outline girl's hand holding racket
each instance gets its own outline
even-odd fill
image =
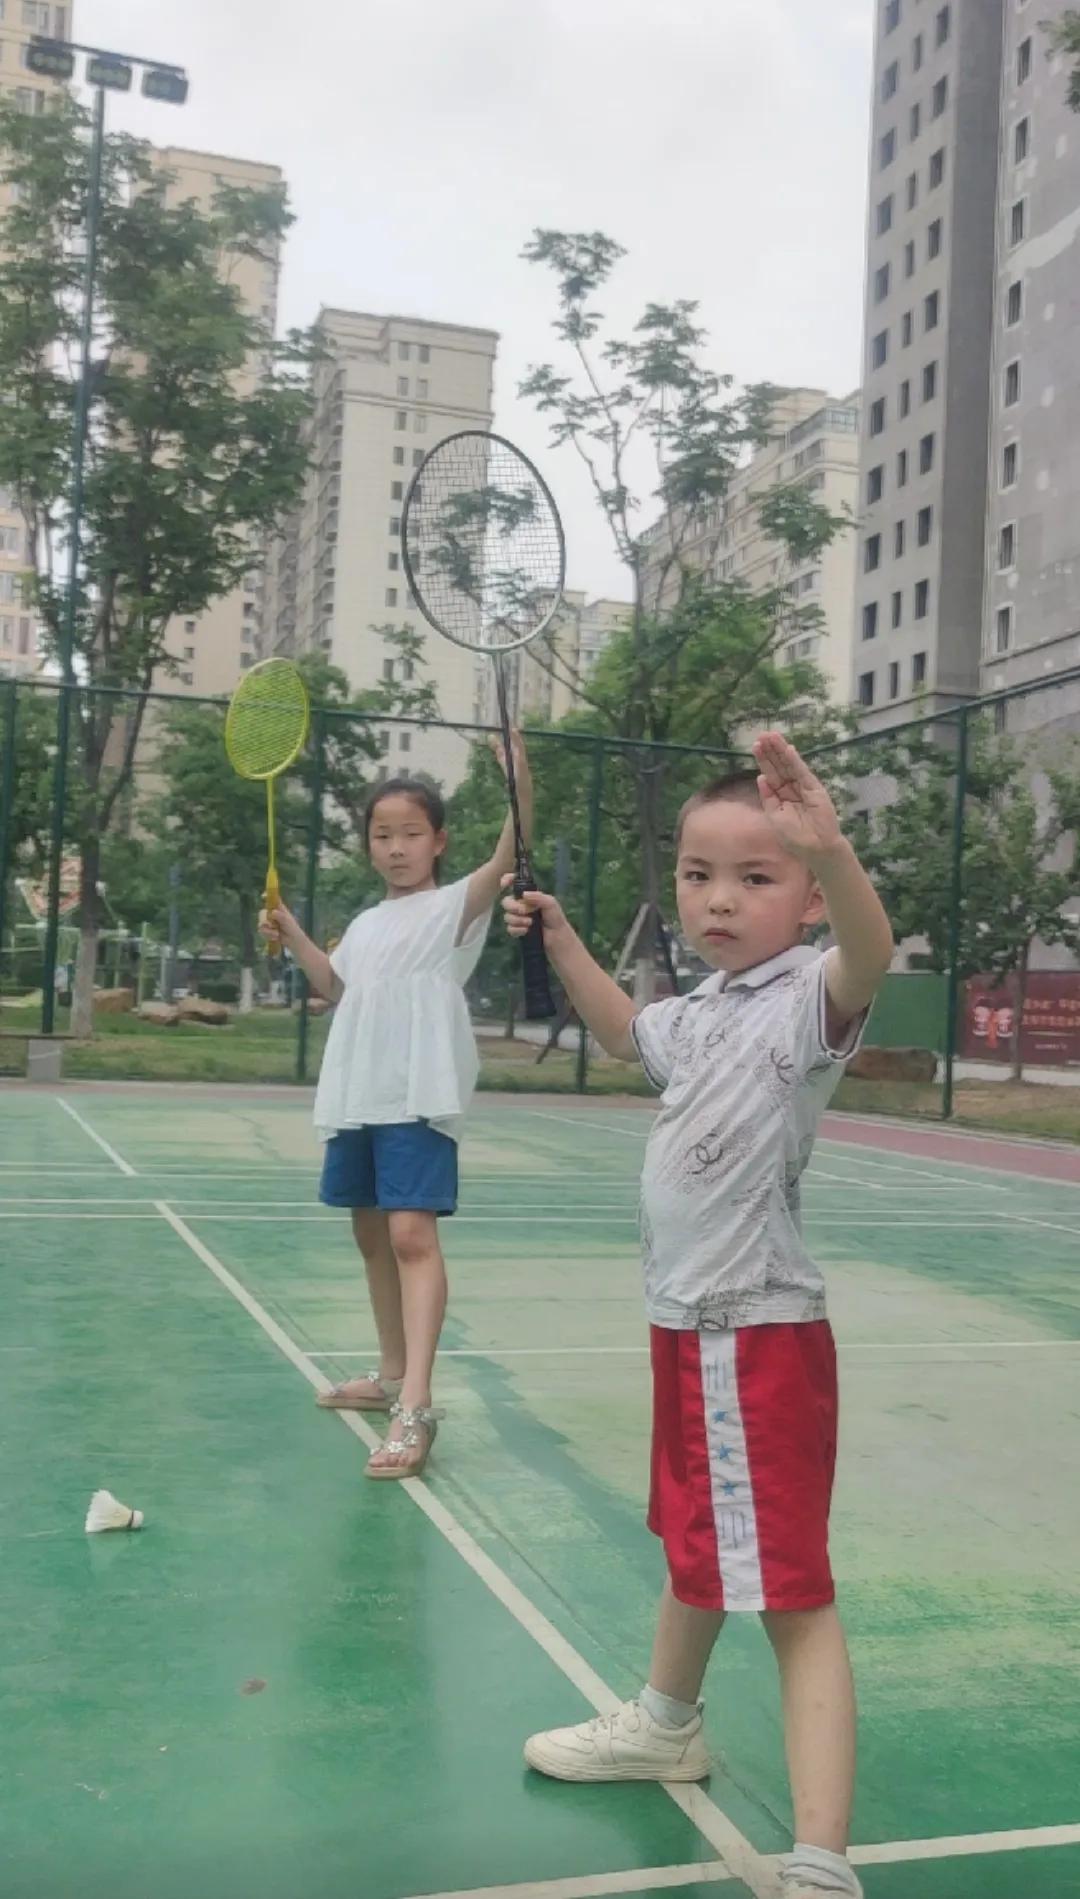
[[[278,945],[289,940],[298,930],[297,920],[285,906],[281,905],[268,912],[265,908],[260,911],[258,928],[260,933],[266,937],[271,944]]]

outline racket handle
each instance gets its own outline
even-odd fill
[[[525,1019],[531,1021],[549,1020],[557,1014],[557,1009],[551,992],[542,921],[540,914],[535,912],[528,932],[521,942]],[[519,896],[531,886],[519,879],[514,886],[514,894]]]
[[[279,878],[276,869],[269,869],[267,876],[263,901],[268,917],[281,906],[281,894]],[[266,936],[268,954],[273,955],[281,949],[281,937],[277,931],[267,931]]]

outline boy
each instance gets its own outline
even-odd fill
[[[533,910],[542,915],[547,952],[580,1016],[610,1055],[640,1062],[664,1096],[647,1147],[642,1183],[642,1238],[654,1377],[654,1422],[649,1527],[663,1539],[668,1570],[647,1686],[612,1716],[531,1737],[524,1754],[534,1769],[564,1780],[700,1780],[709,1772],[698,1697],[708,1661],[727,1612],[759,1611],[779,1664],[796,1842],[781,1875],[785,1899],[862,1892],[846,1856],[854,1776],[855,1706],[846,1644],[835,1606],[826,1538],[836,1444],[836,1362],[820,1273],[800,1239],[799,1192],[818,1124],[893,953],[892,931],[874,889],[842,833],[828,793],[786,739],[770,733],[753,747],[760,775],[717,782],[690,798],[678,821],[676,885],[685,937],[716,972],[692,993],[639,1010],[588,954],[553,898],[536,892],[504,901],[510,932],[523,935]],[[823,954],[802,945],[804,933],[827,919],[835,945]]]

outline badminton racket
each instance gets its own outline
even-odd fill
[[[506,440],[489,432],[465,431],[450,435],[430,452],[414,476],[404,504],[401,531],[403,565],[416,604],[432,628],[459,646],[489,656],[493,662],[514,837],[514,894],[535,888],[522,828],[513,756],[506,673],[506,657],[530,645],[550,626],[561,604],[565,577],[565,544],[559,514],[549,490],[532,463]],[[557,1013],[551,993],[540,916],[536,915],[522,945],[525,1009],[528,1020],[548,1019]]]
[[[290,660],[273,657],[253,667],[240,681],[230,701],[225,724],[225,745],[229,761],[238,775],[248,780],[265,781],[267,802],[268,866],[263,904],[269,918],[281,905],[281,893],[277,867],[274,782],[299,756],[307,737],[310,716],[309,697],[301,674]],[[273,948],[280,942],[275,932],[267,937]]]

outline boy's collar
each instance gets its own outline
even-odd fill
[[[707,978],[692,992],[692,996],[703,996],[721,993],[731,988],[762,989],[782,975],[798,969],[817,959],[821,951],[806,945],[796,945],[761,964],[737,973],[717,971]]]

